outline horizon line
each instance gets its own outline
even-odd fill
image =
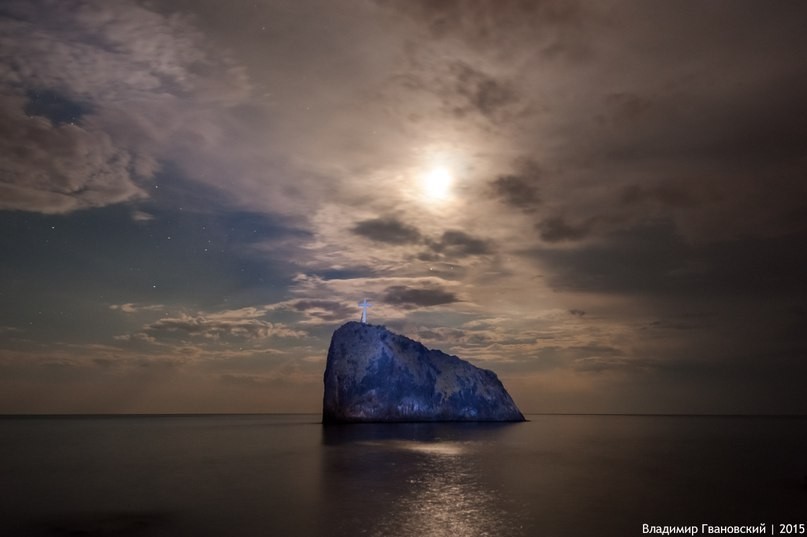
[[[202,417],[225,416],[288,416],[321,415],[321,412],[88,412],[84,413],[70,412],[16,413],[0,413],[0,418],[29,417]],[[667,413],[593,412],[522,412],[526,416],[592,416],[633,417],[707,417],[752,418],[807,418],[807,413]]]

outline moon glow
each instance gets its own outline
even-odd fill
[[[428,200],[436,202],[446,200],[450,195],[454,177],[448,168],[440,166],[428,170],[421,178],[421,187],[424,195]]]

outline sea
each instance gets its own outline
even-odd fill
[[[119,415],[113,416],[0,416],[0,536],[392,536],[396,537],[531,536],[639,536],[679,527],[718,528],[763,527],[767,534],[802,534],[807,523],[807,417],[608,415],[529,415],[526,423],[433,423],[322,425],[319,415]]]

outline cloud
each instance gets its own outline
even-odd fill
[[[390,326],[403,326],[408,316],[422,309],[452,304],[454,308],[472,310],[477,307],[465,297],[464,288],[459,282],[434,276],[407,276],[395,277],[369,276],[346,278],[324,278],[318,275],[298,274],[290,292],[299,297],[266,306],[269,311],[297,311],[305,315],[301,324],[314,325],[335,324],[359,318],[361,310],[358,304],[365,297],[373,304],[369,314],[376,321],[380,319]]]
[[[371,240],[391,244],[410,244],[419,242],[422,238],[420,233],[416,228],[391,217],[381,217],[358,222],[352,229],[353,233]]]
[[[492,249],[489,242],[459,230],[447,230],[442,235],[438,241],[429,240],[428,243],[431,251],[420,255],[419,258],[425,260],[433,260],[471,256],[484,255],[490,253]]]
[[[694,304],[729,297],[750,299],[767,296],[770,301],[787,300],[799,294],[802,268],[807,266],[807,256],[802,249],[792,247],[805,236],[800,234],[773,239],[752,239],[720,241],[706,244],[691,244],[677,231],[672,221],[650,222],[627,229],[602,235],[598,240],[569,247],[540,247],[524,253],[530,256],[545,270],[547,283],[557,291],[591,292],[612,295],[631,296],[660,308],[659,298],[665,297],[689,300]]]
[[[623,188],[621,199],[622,202],[629,205],[651,201],[674,208],[681,208],[693,206],[697,203],[693,198],[693,194],[684,189],[683,185],[665,184],[662,184],[649,187],[645,187],[638,185],[629,185]]]
[[[604,348],[605,355],[597,355],[581,357],[573,360],[573,366],[577,371],[593,373],[600,373],[608,371],[617,370],[623,371],[627,369],[632,370],[644,370],[654,366],[646,361],[627,358],[621,355],[620,350]]]
[[[272,337],[297,338],[306,336],[304,332],[292,329],[280,323],[273,323],[261,318],[265,315],[265,309],[249,307],[236,310],[228,310],[212,313],[199,313],[194,315],[185,313],[172,317],[164,317],[143,327],[142,331],[138,333],[152,340],[160,340],[170,336],[180,336],[199,337],[212,340],[218,340],[228,338],[251,340],[265,339]]]
[[[424,50],[416,53],[408,65],[402,67],[400,72],[389,77],[385,100],[400,101],[399,113],[417,104],[416,109],[402,117],[404,121],[424,128],[424,123],[435,124],[435,128],[448,122],[474,128],[487,133],[510,129],[513,123],[531,113],[523,101],[518,86],[511,81],[507,73],[497,72],[493,66],[488,68],[478,62],[473,65],[461,59],[432,55],[434,51]]]
[[[519,43],[527,43],[543,56],[549,58],[560,56],[577,57],[584,53],[588,46],[584,32],[587,15],[577,2],[546,0],[538,2],[527,0],[500,2],[492,0],[462,0],[439,2],[420,0],[402,2],[378,0],[379,4],[389,7],[425,27],[429,37],[438,40],[454,38],[461,40],[465,46],[479,52],[505,53],[519,51]]]
[[[495,196],[508,205],[515,208],[529,213],[534,212],[536,208],[541,202],[537,186],[539,175],[536,165],[529,165],[525,173],[507,175],[503,175],[492,181],[491,186]]]
[[[540,233],[540,236],[543,240],[551,243],[565,241],[574,241],[582,239],[588,236],[591,230],[591,221],[576,225],[568,223],[564,217],[557,217],[551,217],[542,221],[536,226]]]
[[[404,223],[394,218],[382,217],[359,222],[350,230],[355,234],[377,242],[393,245],[424,244],[429,248],[417,254],[417,259],[424,261],[449,261],[470,256],[486,255],[492,252],[491,242],[457,229],[450,229],[443,231],[438,240],[426,237],[415,227]]]
[[[179,15],[168,17],[128,2],[64,2],[49,5],[45,13],[41,2],[12,2],[5,3],[8,16],[2,22],[9,38],[2,59],[9,66],[8,78],[26,87],[33,93],[61,92],[63,97],[84,101],[92,107],[116,99],[151,95],[156,91],[192,93],[197,90],[205,76],[202,72],[212,66],[199,40],[203,36],[194,30],[188,19]],[[26,61],[11,61],[15,54]]]
[[[330,324],[344,321],[355,318],[357,309],[355,305],[349,302],[343,301],[311,298],[309,299],[294,299],[273,304],[267,307],[267,311],[291,311],[302,313],[305,317],[299,324]]]
[[[117,310],[121,311],[125,313],[138,313],[144,311],[160,311],[165,309],[165,306],[158,304],[145,304],[127,303],[122,304],[113,304],[108,307],[113,310]]]
[[[144,211],[133,211],[131,214],[132,220],[139,222],[145,222],[150,221],[155,219],[154,215]]]
[[[596,242],[569,248],[537,248],[530,253],[548,270],[547,281],[555,289],[612,293],[640,293],[646,295],[650,292],[667,290],[672,286],[681,284],[682,280],[669,277],[670,272],[686,265],[687,247],[676,234],[671,222],[649,225],[611,234]],[[566,232],[561,221],[551,238],[556,242],[570,238],[582,238],[573,230]],[[699,277],[694,273],[688,279]]]
[[[383,299],[385,302],[394,306],[400,306],[409,309],[434,306],[453,303],[460,300],[453,292],[438,288],[414,288],[401,285],[396,286],[391,286],[385,289]]]
[[[248,85],[242,73],[223,56],[212,57],[202,35],[181,15],[165,16],[130,2],[13,2],[4,3],[4,16],[0,18],[0,131],[0,150],[5,157],[0,165],[0,209],[13,209],[54,214],[148,198],[148,184],[160,167],[158,162],[165,157],[170,135],[209,121],[209,111],[241,101]]]
[[[449,98],[448,105],[452,113],[459,117],[463,117],[470,113],[475,113],[480,115],[493,123],[506,122],[515,111],[514,106],[520,101],[515,90],[509,83],[497,79],[474,68],[462,62],[457,62],[450,66],[450,71],[454,79],[454,95]]]
[[[0,169],[0,209],[26,210],[47,213],[64,213],[76,210],[145,198],[147,193],[138,182],[151,176],[139,174],[136,155],[117,145],[109,134],[91,124],[83,125],[70,123],[56,124],[44,117],[26,115],[23,109],[25,101],[22,97],[5,93],[0,88],[0,151],[4,156]]]

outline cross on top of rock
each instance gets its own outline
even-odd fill
[[[362,325],[367,323],[367,309],[372,305],[366,298],[358,305],[362,308],[361,321]]]

